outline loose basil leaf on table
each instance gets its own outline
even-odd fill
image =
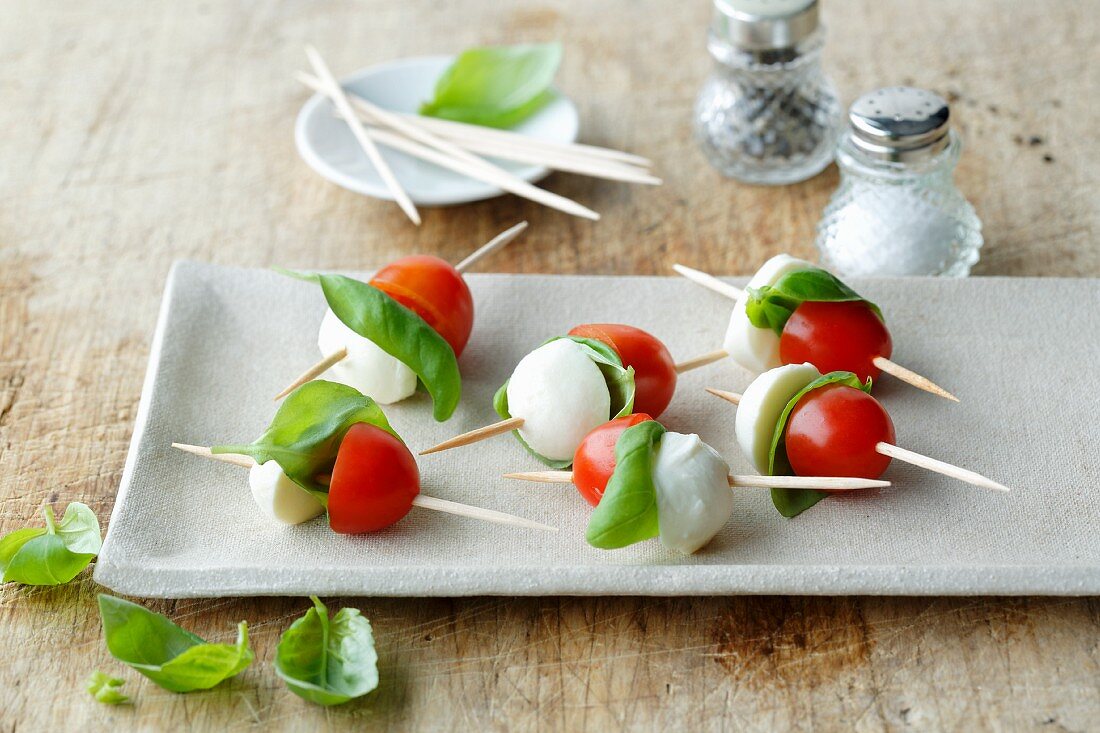
[[[577,342],[603,374],[611,399],[610,420],[632,413],[635,396],[635,384],[633,368],[623,366],[621,359],[612,348],[600,341],[577,336],[562,336],[549,339],[539,346],[564,338]],[[518,430],[514,430],[513,434],[531,455],[549,467],[557,470],[568,468],[572,463],[572,458],[561,460],[550,459],[534,451],[523,439]],[[494,395],[494,410],[504,419],[511,419],[508,405],[507,390],[510,380],[507,380]]]
[[[86,690],[100,703],[115,705],[128,703],[131,699],[119,690],[126,681],[122,679],[112,677],[98,670],[90,675],[86,683]]]
[[[223,681],[238,674],[251,664],[254,653],[249,649],[247,623],[238,624],[238,639],[235,645],[209,643],[200,637],[183,629],[166,618],[139,605],[113,596],[99,594],[98,600],[106,644],[112,656],[135,669],[163,688],[173,692],[186,692],[211,688]]]
[[[387,431],[400,439],[377,404],[354,388],[343,384],[315,379],[299,387],[284,400],[267,430],[252,444],[214,446],[211,453],[230,453],[248,455],[261,464],[274,459],[290,479],[322,501],[327,503],[327,487],[316,480],[318,474],[331,472],[342,440],[352,425],[365,422]]]
[[[870,393],[872,386],[871,377],[864,384],[854,373],[843,371],[834,371],[821,376],[808,384],[791,398],[778,419],[773,435],[769,456],[769,475],[789,475],[793,474],[786,452],[784,436],[789,417],[795,406],[807,393],[830,384],[842,384]],[[789,518],[796,516],[828,496],[828,492],[812,490],[778,489],[772,488],[771,493],[773,504],[782,515]]]
[[[18,529],[0,539],[0,570],[3,582],[16,582],[28,585],[57,585],[69,582],[85,568],[100,551],[102,540],[98,521],[93,511],[83,503],[73,502],[67,508],[59,524],[51,507],[46,506],[42,509],[46,527]]]
[[[379,289],[358,280],[344,276],[315,273],[301,273],[276,268],[282,274],[319,284],[330,308],[345,325],[409,367],[417,376],[432,397],[434,418],[441,422],[450,418],[458,405],[461,395],[461,376],[455,354],[449,343],[420,316]]]
[[[433,99],[421,105],[419,114],[490,127],[505,128],[514,126],[535,112],[552,98],[551,84],[561,61],[562,49],[559,43],[474,48],[463,52],[437,80]]]
[[[657,496],[652,473],[654,451],[666,430],[658,421],[648,420],[626,429],[617,440],[615,448],[616,465],[603,496],[593,512],[586,533],[588,544],[601,549],[618,549],[659,535]]]
[[[317,597],[311,597],[315,607],[294,622],[281,638],[276,651],[275,670],[292,692],[311,702],[327,706],[342,704],[373,691],[378,685],[377,657],[370,623],[357,609],[343,608],[330,620],[327,608]]]
[[[782,335],[783,329],[793,312],[804,302],[864,302],[882,319],[882,314],[878,306],[863,298],[832,274],[819,268],[807,268],[790,272],[780,278],[774,285],[749,289],[746,304],[746,314],[750,322],[758,328],[771,329],[778,335]]]

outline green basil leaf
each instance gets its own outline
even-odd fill
[[[330,620],[327,608],[317,597],[311,597],[315,607],[294,622],[282,636],[276,651],[275,670],[292,692],[309,701],[325,706],[341,704],[374,690],[378,684],[377,655],[370,623],[357,609],[343,608]]]
[[[801,398],[811,391],[832,384],[843,384],[870,393],[872,385],[871,377],[864,384],[854,373],[843,371],[834,371],[821,376],[808,384],[789,400],[778,420],[773,435],[769,456],[769,475],[789,475],[793,474],[786,452],[785,443],[785,430],[791,413]],[[773,504],[782,515],[789,518],[796,516],[828,496],[828,492],[820,491],[772,488],[771,493]]]
[[[100,671],[94,671],[89,677],[86,683],[86,690],[99,702],[114,705],[128,703],[131,698],[121,693],[120,689],[126,680],[114,678]]]
[[[444,338],[421,317],[382,291],[366,283],[345,276],[314,273],[301,273],[278,269],[283,274],[320,284],[329,307],[345,325],[409,367],[418,377],[433,399],[433,415],[437,421],[445,421],[452,416],[461,398],[461,376],[454,351]]]
[[[551,84],[561,61],[562,49],[559,43],[474,48],[463,52],[437,80],[433,99],[421,105],[420,114],[479,125],[502,128],[512,127],[531,115],[552,98]]]
[[[618,549],[659,535],[657,496],[652,474],[654,455],[658,442],[666,431],[658,421],[648,420],[626,429],[620,436],[615,447],[616,465],[603,496],[592,515],[586,533],[588,544],[601,549]]]
[[[179,627],[168,619],[137,604],[100,593],[98,600],[107,648],[115,658],[132,667],[163,688],[175,692],[187,692],[212,687],[246,669],[253,660],[253,652],[249,649],[247,623],[238,624],[238,639],[235,645],[208,643],[200,637]]]
[[[802,302],[865,302],[882,320],[882,314],[878,306],[863,298],[831,273],[819,268],[806,268],[786,273],[774,285],[749,289],[749,296],[746,302],[746,314],[750,322],[758,328],[769,328],[781,335],[786,322]]]
[[[0,567],[3,582],[16,582],[28,585],[58,585],[72,581],[91,561],[101,548],[101,538],[98,520],[90,508],[80,502],[73,502],[67,508],[60,526],[56,521],[51,507],[45,506],[43,511],[46,527],[16,530],[0,540]]]
[[[539,347],[564,337],[575,342],[582,346],[586,354],[602,372],[611,398],[610,420],[632,413],[635,395],[635,384],[633,368],[624,368],[620,357],[612,348],[600,341],[576,336],[562,336],[549,339]],[[535,458],[552,469],[559,470],[567,468],[572,465],[572,459],[558,460],[550,459],[534,451],[523,439],[517,429],[511,432],[525,449]],[[510,419],[507,394],[509,379],[497,391],[494,396],[494,409],[502,419]]]
[[[252,444],[215,446],[211,449],[213,453],[232,453],[248,455],[260,463],[275,460],[290,479],[319,498],[323,502],[327,502],[327,487],[316,480],[318,474],[331,472],[341,442],[352,424],[365,423],[381,428],[399,438],[388,422],[381,408],[371,399],[348,385],[315,379],[299,387],[284,400],[267,430]]]

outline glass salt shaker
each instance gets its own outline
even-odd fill
[[[709,161],[724,175],[749,183],[778,185],[799,182],[818,174],[831,162],[842,123],[842,114],[835,89],[820,67],[825,33],[819,21],[817,0],[714,0],[714,13],[708,36],[708,50],[717,63],[714,71],[701,90],[695,106],[695,134]]]
[[[978,259],[982,244],[981,223],[973,208],[954,185],[953,175],[961,150],[961,141],[949,125],[950,111],[946,101],[930,91],[908,87],[890,87],[866,93],[849,108],[849,130],[839,142],[836,156],[842,179],[818,225],[816,243],[823,264],[842,275],[855,276],[880,275],[893,276],[930,275],[965,277]]]

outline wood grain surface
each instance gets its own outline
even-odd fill
[[[43,502],[85,501],[107,522],[120,479],[165,276],[178,257],[239,265],[366,269],[405,253],[430,251],[453,260],[520,218],[532,222],[525,239],[493,259],[492,269],[529,272],[664,273],[674,259],[722,273],[745,273],[779,250],[810,256],[813,226],[838,178],[834,168],[801,186],[754,188],[726,181],[708,167],[690,137],[690,105],[710,65],[703,45],[708,3],[647,0],[280,2],[80,2],[8,0],[0,21],[0,533],[32,522]],[[258,660],[246,673],[211,692],[168,694],[109,658],[104,647],[89,572],[68,587],[47,589],[0,586],[0,730],[208,729],[641,730],[1096,730],[1100,713],[1100,603],[1095,599],[651,598],[401,600],[327,599],[332,607],[355,604],[373,621],[380,645],[382,682],[376,693],[339,709],[317,709],[290,694],[272,672],[277,637],[307,606],[303,599],[227,599],[148,604],[211,640],[230,640],[236,620],[249,620]],[[1100,15],[1093,1],[824,0],[830,39],[825,61],[847,103],[864,90],[887,83],[918,83],[947,95],[966,146],[957,179],[985,222],[986,247],[976,275],[1100,275]],[[306,42],[317,44],[338,74],[396,57],[455,51],[470,45],[560,38],[567,48],[559,82],[580,106],[583,140],[651,155],[666,185],[645,189],[556,174],[545,185],[602,212],[598,224],[577,220],[510,197],[449,209],[424,209],[424,226],[415,229],[396,206],[347,193],[313,174],[294,153],[291,125],[306,94],[291,81]],[[134,706],[100,706],[83,691],[83,679],[96,668],[126,677]]]

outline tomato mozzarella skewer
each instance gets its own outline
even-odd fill
[[[453,350],[455,358],[459,357],[467,344],[473,326],[474,308],[472,297],[462,275],[478,261],[506,245],[526,229],[528,223],[522,222],[497,236],[454,266],[436,256],[416,255],[400,258],[375,273],[369,284],[417,315],[442,337]],[[408,365],[347,325],[329,307],[322,321],[318,336],[318,347],[324,357],[305,371],[274,398],[279,400],[305,383],[323,375],[328,379],[354,387],[382,404],[391,404],[410,397],[416,390],[417,376]]]
[[[735,426],[737,439],[744,453],[762,473],[770,473],[776,468],[780,421],[787,420],[782,429],[782,448],[794,475],[837,475],[877,478],[883,474],[893,458],[985,488],[1008,492],[1008,487],[974,472],[896,446],[894,428],[888,413],[877,400],[861,388],[851,386],[860,382],[851,372],[836,372],[824,375],[809,363],[777,367],[758,376],[743,395],[715,390],[708,391],[739,406]]]
[[[331,475],[317,478],[328,484],[327,507],[331,529],[340,534],[357,534],[378,531],[399,522],[414,506],[514,526],[557,532],[554,527],[504,513],[421,494],[417,462],[403,442],[387,431],[367,423],[358,423],[351,426],[341,441]],[[257,462],[248,455],[211,452],[209,448],[173,442],[173,447],[196,455],[250,469],[249,482],[253,497],[262,512],[279,523],[290,525],[306,522],[327,511],[325,504],[288,478],[276,461]]]
[[[660,340],[642,329],[623,324],[598,323],[575,326],[566,336],[544,344],[520,361],[503,391],[505,399],[498,393],[498,411],[505,420],[457,436],[424,451],[422,455],[471,444],[515,429],[527,447],[550,464],[568,465],[580,440],[590,431],[626,409],[658,416],[666,409],[676,389],[678,374],[686,367],[674,362],[667,348]],[[617,370],[630,372],[633,400],[630,406],[613,402],[606,372]],[[600,356],[585,346],[586,342],[614,352]]]
[[[637,493],[651,491],[656,508],[657,535],[665,546],[688,555],[707,544],[727,522],[733,511],[733,494],[729,489],[736,486],[766,487],[770,477],[730,475],[728,465],[716,451],[697,436],[665,431],[646,414],[634,414],[615,419],[596,428],[585,437],[574,454],[572,472],[558,471],[506,474],[505,478],[560,483],[572,482],[585,500],[597,508],[608,491]],[[631,475],[620,476],[618,488],[608,488],[618,468],[619,444],[625,433],[645,423],[653,424],[657,434],[653,442],[633,440],[625,447],[627,451],[647,451],[646,455],[626,469]],[[867,488],[890,484],[866,479],[785,477],[791,485],[801,488],[821,488],[825,486],[836,489]],[[608,539],[607,522],[606,516],[594,536],[590,525],[589,542],[599,548],[612,549],[646,539],[644,531],[624,538]],[[617,518],[619,524],[635,523],[636,502],[632,501],[629,509]]]
[[[786,276],[803,272],[816,272],[832,279],[824,270],[806,261],[781,254],[770,259],[755,273],[744,290],[736,288],[706,273],[677,264],[673,265],[674,270],[688,279],[736,301],[732,313],[722,349],[698,358],[699,365],[716,361],[728,356],[748,370],[758,374],[784,364],[812,363],[823,373],[834,371],[851,371],[862,379],[877,377],[883,371],[920,389],[957,402],[956,397],[926,378],[890,360],[892,353],[892,339],[881,316],[872,305],[862,300],[814,301],[811,296],[801,300],[782,326],[782,333],[755,325],[749,318],[746,307],[754,291],[775,286]]]

